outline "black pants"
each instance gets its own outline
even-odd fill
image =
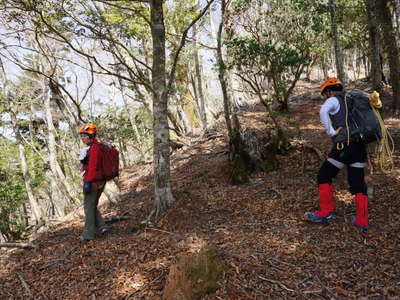
[[[348,179],[349,189],[352,194],[362,193],[367,195],[367,186],[364,177],[364,166],[367,160],[366,144],[355,143],[351,143],[348,145],[344,143],[338,145],[334,144],[331,151],[328,155],[328,159],[323,163],[318,173],[317,178],[318,184],[332,184],[332,179],[336,177],[342,167],[346,165],[348,172]]]

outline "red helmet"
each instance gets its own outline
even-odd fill
[[[91,123],[87,123],[87,124],[81,127],[79,132],[82,134],[82,133],[87,134],[96,134],[97,130],[97,129],[96,125],[95,125]]]
[[[323,94],[326,88],[330,86],[339,86],[343,88],[343,86],[340,80],[335,77],[330,77],[325,80],[320,87],[321,94]]]

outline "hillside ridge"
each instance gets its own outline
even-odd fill
[[[288,154],[279,156],[279,170],[269,173],[257,172],[252,175],[252,183],[234,186],[228,184],[229,169],[226,137],[222,133],[177,151],[171,157],[171,176],[175,202],[158,224],[145,228],[138,227],[152,209],[153,189],[150,165],[137,165],[124,170],[122,177],[123,193],[121,202],[105,209],[104,217],[128,215],[130,219],[110,224],[110,234],[84,244],[79,243],[83,222],[79,219],[54,226],[50,231],[41,234],[32,242],[40,246],[35,249],[10,251],[0,256],[0,299],[162,299],[163,290],[170,266],[180,254],[197,252],[203,245],[212,245],[220,252],[226,267],[218,289],[204,299],[345,299],[397,299],[400,294],[399,276],[400,272],[400,253],[398,249],[400,221],[398,194],[399,171],[384,174],[376,170],[369,177],[369,183],[375,187],[375,196],[370,205],[370,230],[362,234],[350,224],[349,219],[354,210],[353,200],[347,189],[345,172],[335,181],[337,222],[322,225],[310,224],[303,220],[303,213],[314,209],[318,206],[315,177],[322,159],[311,148],[325,155],[331,145],[319,122],[318,111],[321,101],[303,99],[290,104],[291,113],[280,118],[288,124],[287,129],[293,138],[301,142],[293,144]],[[243,111],[238,115],[243,127],[250,127],[262,136],[265,132],[265,113],[259,104],[250,111]],[[399,119],[389,118],[387,122],[396,144],[400,141]],[[398,165],[399,154],[396,149],[394,165]],[[301,146],[305,142],[309,147]]]

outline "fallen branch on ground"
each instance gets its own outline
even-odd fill
[[[38,248],[38,246],[34,244],[26,243],[0,243],[0,248],[4,247],[9,248]]]
[[[324,160],[324,156],[319,149],[311,145],[307,144],[303,144],[302,146],[306,149],[309,150],[314,151],[317,155],[321,161]]]
[[[121,221],[133,219],[129,216],[111,216],[105,219],[105,223],[113,223]]]
[[[135,290],[129,293],[125,298],[125,300],[129,299],[132,295],[141,291],[143,292],[145,290],[151,285],[155,282],[162,278],[165,274],[165,271],[162,269],[160,269],[161,271],[159,275],[149,283],[142,289]]]
[[[270,279],[265,278],[261,276],[257,276],[261,279],[268,282],[279,285],[280,287],[289,292],[294,292],[296,291],[285,286],[282,282]]]
[[[302,148],[316,153],[318,157],[321,161],[325,159],[323,153],[316,147],[304,140],[299,140],[295,139],[290,142],[290,144],[293,146],[301,146]]]
[[[33,295],[29,287],[29,286],[24,279],[19,273],[18,276],[18,277],[21,282],[22,285],[25,289],[30,297],[34,296]]]

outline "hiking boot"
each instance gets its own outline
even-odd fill
[[[355,222],[356,218],[356,216],[352,216],[351,219],[351,224],[353,225],[362,231],[366,231],[368,230],[368,226],[363,226],[359,225]]]
[[[306,214],[305,212],[305,219],[314,223],[325,223],[330,222],[334,220],[334,216],[332,214],[328,214],[328,215],[324,217],[320,217],[315,214],[316,213],[311,212],[307,212]]]

